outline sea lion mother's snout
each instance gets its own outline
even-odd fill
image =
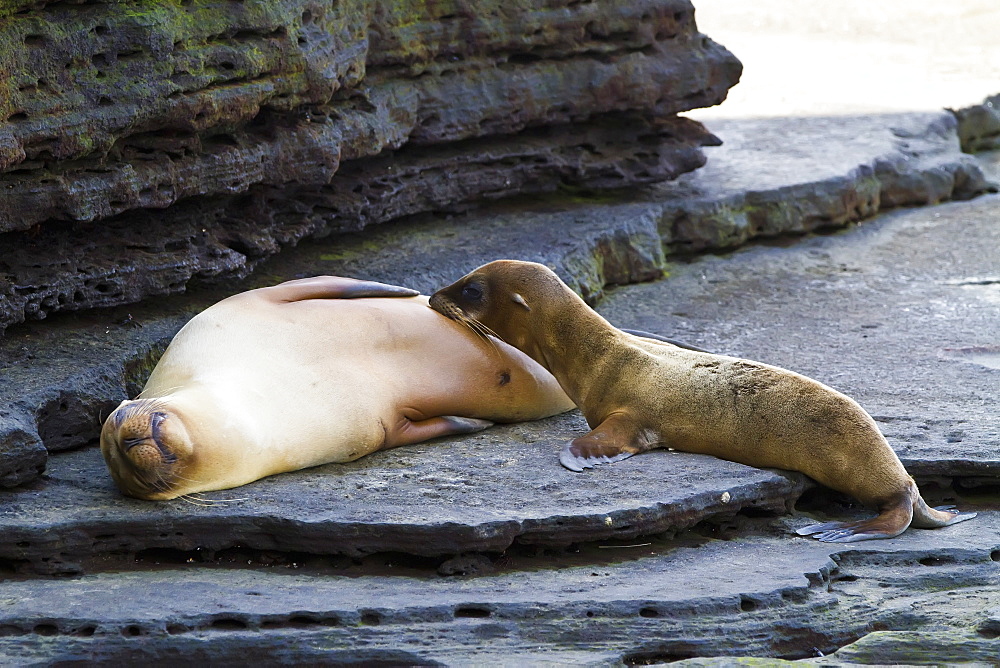
[[[134,447],[139,445],[143,443],[146,439],[145,437],[139,437],[137,438],[126,438],[121,441],[122,446],[124,451],[127,452]]]
[[[144,457],[139,457],[128,454],[135,448],[146,445],[150,445],[158,451],[161,459],[165,463],[170,463],[176,460],[176,456],[168,449],[160,438],[155,434],[149,436],[121,439],[121,449],[125,453],[136,463],[135,459],[144,459]]]
[[[117,444],[119,450],[132,465],[141,470],[147,470],[175,462],[178,458],[167,445],[167,439],[164,433],[164,424],[169,415],[160,410],[155,410],[146,402],[133,402],[119,407],[109,420],[112,433],[110,441]]]

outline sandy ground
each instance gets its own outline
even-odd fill
[[[1000,92],[1000,3],[995,0],[957,0],[948,3],[899,0],[756,0],[744,3],[733,0],[694,0],[699,29],[737,55],[745,66],[743,78],[722,106],[690,114],[698,119],[849,114],[936,110],[945,107],[959,108],[983,102],[983,98]]]

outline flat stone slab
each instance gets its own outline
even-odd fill
[[[845,647],[823,663],[870,656],[881,632],[904,625],[915,631],[962,643],[940,644],[939,660],[986,660],[995,645],[1000,574],[1000,514],[989,510],[973,521],[936,531],[913,531],[893,540],[837,547],[782,534],[787,525],[743,519],[739,541],[688,535],[678,540],[651,539],[634,544],[598,543],[573,556],[543,553],[513,561],[506,572],[457,579],[415,574],[403,567],[398,574],[365,575],[302,564],[260,565],[222,569],[172,566],[147,572],[94,574],[68,579],[7,582],[0,586],[0,648],[6,660],[65,661],[81,656],[103,661],[167,660],[178,655],[236,663],[250,651],[265,660],[384,661],[418,664],[568,662],[600,665],[668,662],[695,656],[753,654],[798,658],[822,655],[864,636],[864,645]],[[898,649],[888,655],[903,663],[914,656]]]
[[[723,139],[723,146],[707,149],[709,160],[705,167],[674,182],[658,184],[648,190],[650,200],[661,203],[659,231],[669,251],[680,254],[734,248],[754,239],[834,229],[869,217],[890,207],[934,204],[951,199],[966,200],[996,186],[985,177],[982,163],[972,156],[961,153],[955,116],[943,112],[887,114],[878,116],[807,116],[802,118],[714,120],[710,128]]]
[[[578,412],[548,420],[496,428],[466,439],[448,439],[369,456],[348,464],[337,464],[271,477],[245,487],[155,503],[123,498],[110,481],[98,451],[88,449],[56,456],[44,481],[7,496],[0,507],[0,559],[10,568],[24,573],[69,574],[114,566],[131,567],[136,558],[162,550],[204,555],[235,548],[357,556],[378,552],[398,552],[426,556],[454,555],[466,552],[502,552],[515,543],[565,546],[577,542],[616,537],[626,538],[686,528],[708,517],[734,514],[745,507],[783,513],[787,500],[797,498],[807,484],[803,475],[757,469],[667,450],[582,477],[561,467],[557,457],[562,444],[587,428]]]
[[[776,141],[785,121],[726,123],[721,132],[726,144],[710,160],[708,181],[696,173],[681,179],[675,188],[605,196],[572,195],[531,199],[478,214],[441,220],[414,220],[322,243],[307,243],[266,263],[252,280],[202,288],[180,297],[164,297],[128,307],[57,317],[12,329],[0,343],[0,485],[13,486],[37,476],[45,462],[45,452],[75,447],[97,437],[100,418],[126,397],[137,393],[155,358],[146,354],[161,347],[191,315],[231,293],[304,275],[331,273],[402,283],[429,293],[485,261],[513,255],[550,264],[589,301],[597,301],[607,283],[622,284],[659,278],[667,269],[665,250],[724,249],[755,238],[841,226],[873,215],[888,203],[931,203],[952,197],[967,198],[988,188],[981,163],[960,152],[952,116],[939,113],[837,121],[835,133],[828,119],[796,121],[786,142]],[[827,155],[839,153],[839,142],[857,134],[870,140],[846,142],[845,157],[831,169]],[[757,165],[785,165],[778,180]],[[753,142],[756,135],[776,138],[762,146]]]
[[[271,261],[251,287],[318,272],[367,277],[431,291],[486,261],[512,255],[550,264],[592,302],[604,294],[604,286],[647,280],[669,273],[671,279],[614,291],[599,307],[614,323],[678,337],[711,350],[758,359],[806,373],[857,397],[876,417],[913,474],[972,487],[995,479],[1000,462],[996,420],[988,409],[997,371],[979,363],[998,345],[991,244],[996,197],[885,216],[848,234],[814,238],[790,248],[757,246],[728,257],[705,256],[688,263],[669,260],[663,253],[665,211],[684,202],[730,201],[735,196],[781,199],[780,181],[761,176],[755,191],[752,161],[728,160],[723,153],[715,187],[692,178],[687,195],[650,202],[630,200],[531,200],[471,217],[414,221],[324,243],[310,243]],[[128,560],[147,549],[218,551],[235,547],[354,555],[390,551],[432,556],[503,550],[515,543],[555,544],[683,529],[699,521],[754,505],[775,509],[792,503],[803,491],[803,480],[702,457],[660,452],[579,476],[561,469],[554,455],[565,441],[586,430],[578,412],[552,420],[492,429],[476,437],[445,440],[261,481],[241,489],[205,495],[221,502],[203,506],[138,502],[122,498],[112,487],[99,452],[93,448],[51,457],[46,477],[0,498],[0,517],[8,529],[0,553],[16,571],[50,573],[87,572],[95,559]],[[33,418],[51,451],[97,438],[101,415],[138,390],[158,351],[189,315],[239,288],[227,285],[122,311],[65,318],[11,333],[0,345],[18,364],[5,370],[1,382],[16,400],[2,409],[20,418],[7,433],[26,434]],[[843,176],[821,171],[822,180],[795,182],[796,170],[786,170],[786,207],[802,202],[801,191],[837,193],[863,170],[864,152],[857,146]],[[800,124],[799,147],[813,144],[829,126]],[[752,120],[748,129],[732,123],[728,131],[741,142],[762,128]],[[918,115],[904,119],[913,127],[941,121],[942,115]],[[892,149],[887,134],[872,124],[878,152]],[[863,122],[843,123],[845,134],[857,133]],[[956,165],[971,159],[955,152]],[[948,162],[941,145],[936,160]]]

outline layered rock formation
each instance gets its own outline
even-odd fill
[[[137,662],[173,666],[182,657],[225,666],[246,663],[247,651],[274,662],[647,664],[687,659],[694,666],[825,656],[823,664],[989,662],[998,654],[1000,429],[993,408],[999,361],[995,237],[998,197],[898,212],[844,234],[814,237],[788,248],[784,240],[721,256],[678,254],[726,250],[750,240],[841,227],[877,214],[884,207],[967,199],[990,188],[978,162],[957,149],[961,129],[948,114],[724,121],[712,127],[726,145],[710,150],[710,163],[672,183],[599,196],[575,185],[606,186],[658,178],[699,162],[700,127],[662,114],[632,87],[665,55],[670,31],[633,51],[655,22],[668,21],[668,4],[615,7],[629,21],[597,17],[597,2],[518,3],[475,15],[460,6],[176,1],[169,3],[20,0],[1,9],[5,65],[29,62],[40,83],[62,82],[60,72],[174,59],[174,39],[134,54],[119,46],[107,22],[57,34],[40,16],[107,18],[122,27],[224,37],[187,42],[187,73],[176,80],[192,87],[166,101],[201,95],[204,127],[165,128],[139,113],[130,120],[49,136],[48,144],[29,138],[35,119],[19,106],[26,90],[0,96],[14,122],[0,125],[12,201],[36,202],[34,224],[19,219],[17,207],[3,214],[0,312],[34,316],[96,304],[139,303],[13,326],[0,338],[0,658],[6,663]],[[306,274],[345,274],[409,285],[426,293],[455,279],[481,262],[509,255],[550,264],[615,324],[662,332],[708,349],[793,367],[855,396],[873,415],[931,503],[956,503],[980,516],[945,529],[837,548],[794,536],[794,528],[816,520],[860,518],[865,511],[811,484],[800,475],[661,450],[579,476],[564,470],[555,455],[566,440],[587,427],[578,412],[371,455],[348,465],[328,465],[202,496],[190,502],[147,503],[125,498],[114,488],[95,444],[102,417],[120,400],[137,392],[171,336],[196,311],[234,292]],[[511,193],[561,190],[444,219],[429,215],[277,251],[301,238],[354,229],[414,212],[452,211]],[[723,52],[690,32],[677,37],[707,58],[704,67],[725,75]],[[44,109],[84,129],[86,105],[68,96]],[[607,92],[585,92],[578,67],[608,76]],[[211,77],[274,66],[251,80],[206,84]],[[311,49],[316,40],[364,45],[365,58],[341,49]],[[368,27],[331,34],[328,12]],[[57,43],[79,60],[47,60],[37,54]],[[313,87],[338,80],[327,102],[310,102]],[[227,34],[219,17],[257,28]],[[262,108],[231,128],[249,99]],[[485,99],[499,111],[478,128]],[[611,290],[605,287],[669,276],[669,280]],[[141,299],[157,292],[186,289],[186,295]],[[247,154],[266,167],[229,172],[247,164]],[[363,62],[367,76],[349,72],[351,62]],[[446,84],[464,76],[461,97]],[[101,89],[117,110],[114,86]]]
[[[949,198],[966,199],[990,187],[976,159],[959,151],[954,120],[948,113],[902,115],[885,119],[855,118],[717,122],[724,145],[714,149],[710,164],[667,184],[615,196],[568,192],[542,199],[511,203],[447,220],[431,216],[325,240],[321,250],[309,244],[278,254],[252,279],[202,287],[182,297],[157,299],[119,309],[16,327],[0,340],[0,486],[15,486],[40,476],[48,454],[96,441],[102,419],[118,402],[139,392],[159,353],[179,327],[196,312],[234,292],[303,275],[326,273],[365,277],[408,286],[429,293],[484,262],[511,255],[550,264],[589,302],[598,303],[607,285],[653,280],[670,271],[670,253],[683,256],[695,250],[725,250],[748,240],[841,226],[875,214],[885,205],[934,203]]]
[[[57,312],[133,302],[152,295],[181,291],[194,278],[243,276],[261,259],[304,237],[348,230],[418,212],[454,210],[514,193],[550,191],[564,185],[619,187],[672,178],[704,163],[698,147],[715,139],[700,126],[676,113],[721,102],[741,72],[737,59],[697,31],[689,0],[592,1],[546,0],[421,3],[378,0],[188,1],[73,4],[31,1],[13,3],[0,30],[0,57],[6,76],[0,86],[0,239],[6,252],[0,264],[0,327]]]
[[[687,659],[709,665],[733,665],[742,656],[801,659],[823,655],[823,665],[888,662],[905,665],[991,661],[998,643],[1000,425],[993,407],[999,361],[995,239],[999,195],[890,214],[846,232],[667,264],[658,230],[664,207],[607,197],[572,207],[559,199],[435,221],[383,226],[345,239],[303,244],[268,261],[260,282],[299,271],[367,274],[429,290],[485,260],[508,253],[549,263],[594,299],[605,281],[631,282],[668,270],[670,279],[617,288],[598,307],[616,324],[669,334],[702,347],[791,367],[848,392],[870,411],[931,504],[955,503],[979,517],[942,530],[909,530],[895,539],[837,546],[795,536],[794,529],[816,520],[863,518],[867,511],[788,472],[755,469],[705,456],[659,450],[578,475],[557,464],[560,446],[587,427],[579,412],[378,453],[359,460],[274,476],[243,487],[158,504],[125,498],[114,488],[96,447],[52,454],[45,476],[0,494],[0,655],[7,663],[91,661],[167,665],[180,654],[217,665],[239,664],[249,650],[274,662],[446,664],[497,663],[645,664]],[[0,396],[19,396],[11,410],[32,406],[47,441],[60,446],[86,437],[85,415],[100,401],[134,391],[163,341],[191,310],[219,296],[201,290],[133,307],[77,318],[56,318],[11,329],[0,354],[31,356],[32,374],[9,368],[0,371]],[[810,183],[785,181],[789,193],[825,193],[831,208],[851,180],[843,176]],[[789,154],[819,143],[830,127],[819,121],[809,136],[804,122]],[[731,162],[724,183],[753,182],[757,166]],[[722,131],[727,147],[741,145],[738,123]],[[697,183],[700,170],[680,180]]]
[[[1000,149],[1000,94],[987,97],[983,103],[960,109],[953,112],[959,124],[961,143],[963,150],[972,153],[987,151],[992,151]]]

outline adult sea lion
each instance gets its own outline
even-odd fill
[[[100,445],[114,481],[126,495],[162,501],[195,492],[235,487],[269,475],[326,463],[351,461],[377,450],[406,445],[440,436],[477,431],[494,423],[543,418],[574,407],[551,374],[521,352],[501,342],[481,336],[429,309],[426,297],[406,288],[323,275],[238,294],[215,304],[192,319],[175,335],[136,401],[124,401],[105,421]]]
[[[499,260],[485,265],[431,296],[430,307],[460,322],[488,329],[550,370],[585,416],[592,431],[567,443],[560,455],[561,464],[574,471],[617,461],[659,446],[706,454],[755,466],[797,470],[878,510],[879,516],[866,521],[819,523],[797,531],[831,543],[895,537],[910,526],[932,529],[972,518],[975,514],[928,508],[914,483],[872,419],[854,400],[822,384],[794,372],[753,361],[684,349],[668,343],[630,335],[614,328],[542,264]]]

